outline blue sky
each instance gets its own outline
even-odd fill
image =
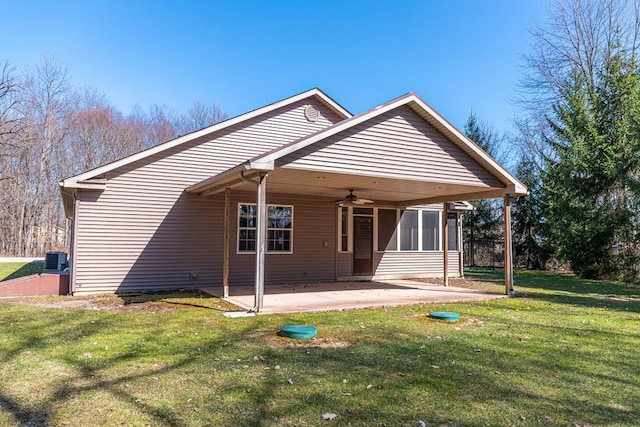
[[[0,9],[5,17],[0,28],[0,60],[8,61],[17,67],[34,66],[46,55],[54,57],[70,70],[74,84],[91,86],[106,94],[114,105],[126,113],[135,105],[164,104],[178,111],[186,111],[195,100],[207,103],[216,100],[231,117],[314,87],[319,87],[353,113],[358,113],[413,90],[456,126],[462,127],[471,111],[500,131],[507,130],[516,111],[512,104],[522,65],[521,56],[527,52],[531,42],[530,29],[545,20],[545,4],[542,0],[336,1],[134,1],[12,1],[0,0]]]

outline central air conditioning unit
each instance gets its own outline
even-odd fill
[[[45,259],[45,270],[51,270],[62,271],[66,266],[67,257],[67,253],[63,252],[47,252]]]

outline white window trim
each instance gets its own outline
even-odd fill
[[[291,209],[291,219],[292,224],[290,229],[272,228],[267,228],[267,235],[265,238],[265,253],[272,255],[281,254],[288,255],[294,253],[294,205],[274,204],[267,204],[267,211],[270,206],[289,208]],[[290,230],[291,238],[290,251],[268,251],[268,232],[271,230]],[[256,251],[240,251],[239,244],[240,235],[239,231],[241,228],[239,224],[240,220],[239,216],[240,206],[257,206],[256,203],[247,203],[239,202],[237,208],[238,217],[236,223],[236,254],[240,255],[247,254],[256,254]],[[257,227],[242,227],[242,229],[256,229],[257,232]]]
[[[443,252],[443,247],[444,239],[442,230],[443,230],[444,211],[431,209],[409,208],[403,209],[395,209],[396,213],[396,227],[395,231],[396,237],[396,250],[385,250],[383,251],[377,250],[377,245],[375,252],[382,253],[388,252],[391,253],[399,252],[408,253],[430,253]],[[418,211],[418,250],[401,250],[400,214],[404,210],[409,210]],[[438,212],[438,242],[437,240],[438,249],[433,250],[431,249],[425,250],[423,247],[422,212]],[[378,230],[378,208],[375,209],[374,224],[374,239],[377,240]],[[458,234],[461,234],[461,224],[460,217],[458,214]],[[454,250],[449,252],[461,252],[459,247],[457,251]],[[458,247],[460,242],[460,238],[458,241]],[[389,208],[380,208],[384,210]]]
[[[444,237],[443,216],[444,212],[442,211],[438,211],[439,215],[438,214],[439,218],[438,225],[439,229],[438,236],[439,234],[438,245],[438,252],[443,252]]]
[[[444,240],[443,233],[443,224],[444,214],[442,210],[413,208],[398,209],[382,208],[374,208],[373,219],[374,233],[373,237],[374,253],[419,253],[442,253]],[[379,209],[394,210],[396,214],[396,226],[395,230],[396,250],[378,250],[378,244],[379,222]],[[418,211],[418,250],[401,250],[400,214],[404,210]],[[422,227],[423,223],[422,212],[434,212],[438,214],[438,230],[437,249],[424,249],[423,244],[423,231]],[[342,234],[342,207],[338,207],[337,211],[338,219],[338,225],[337,236],[339,253],[352,253],[353,249],[353,231],[351,227],[348,228],[348,251],[340,250]],[[352,207],[348,207],[347,220],[349,225],[352,224],[353,212]],[[449,212],[457,214],[458,235],[462,234],[460,215],[455,212]],[[460,246],[461,238],[458,237],[458,250],[448,251],[451,252],[460,252]]]
[[[337,206],[337,216],[338,220],[337,229],[337,252],[340,253],[345,253],[345,254],[353,252],[353,244],[352,221],[351,222],[352,214],[352,207]],[[347,208],[347,246],[346,251],[342,246],[342,227],[343,223],[342,218],[342,212],[343,208]]]

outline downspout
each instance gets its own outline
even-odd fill
[[[230,241],[230,188],[226,188],[225,191],[224,222],[223,252],[223,298],[229,298],[229,263]]]
[[[462,217],[463,213],[458,213],[457,225],[458,227],[458,239],[459,247],[458,245],[459,257],[459,274],[462,279],[464,276],[464,265],[463,261],[464,253],[463,237],[462,224]]]
[[[73,295],[76,287],[75,285],[76,275],[76,249],[77,235],[76,237],[77,229],[78,210],[77,205],[77,193],[75,190],[72,195],[73,207],[72,205],[73,217],[71,223],[71,233],[69,251],[69,260],[70,264],[69,273],[70,274],[69,281],[69,287],[68,291],[69,295]]]
[[[444,201],[443,206],[443,280],[444,286],[449,286],[448,267],[448,232],[449,228],[448,221],[449,203]]]
[[[265,253],[266,227],[266,184],[267,172],[260,172],[258,182],[244,176],[244,171],[240,171],[240,176],[245,181],[256,185],[257,191],[256,234],[256,251],[255,274],[255,286],[254,305],[251,311],[258,313],[262,310],[264,293],[264,275]]]

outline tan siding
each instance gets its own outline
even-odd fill
[[[337,268],[337,277],[343,277],[352,276],[353,270],[353,253],[346,252],[342,252],[337,254],[337,261],[338,259]]]
[[[318,101],[308,99],[285,107],[224,131],[212,138],[195,140],[114,170],[107,175],[107,188],[103,193],[91,192],[78,192],[78,218],[74,281],[78,292],[119,291],[148,288],[169,288],[220,285],[222,272],[222,228],[223,196],[201,197],[185,193],[184,188],[234,166],[248,159],[335,123],[341,119]],[[326,276],[324,265],[310,264],[307,273],[310,278],[324,278],[335,276],[335,261],[333,257]],[[293,268],[288,273],[283,261],[277,260],[267,270],[267,277],[285,278],[294,274]],[[303,115],[304,106],[310,103],[315,105],[322,114],[316,123],[307,122]],[[327,225],[335,236],[335,207],[328,204],[331,215]],[[300,241],[301,256],[308,250],[307,243]],[[313,209],[302,206],[302,213],[309,213]],[[269,255],[267,265],[274,258],[284,255]],[[301,263],[295,274],[303,273]],[[327,235],[327,240],[333,242],[336,238]],[[191,274],[197,276],[196,280],[191,279]],[[237,273],[241,277],[246,270]]]
[[[484,168],[408,107],[403,106],[293,153],[280,160],[278,164],[284,167],[291,168],[395,178],[440,182],[445,181],[452,183],[502,187],[500,181],[488,173]]]
[[[265,284],[294,283],[335,280],[335,271],[336,253],[335,204],[325,199],[315,199],[296,196],[275,195],[267,194],[267,204],[293,205],[294,209],[293,226],[293,254],[277,253],[267,253],[265,264]],[[230,284],[250,285],[254,283],[255,265],[255,255],[250,253],[237,253],[237,211],[238,203],[255,203],[255,195],[248,193],[232,193],[232,217],[233,231],[231,235],[230,278]],[[327,246],[323,244],[326,240]]]
[[[382,276],[390,278],[394,276],[401,277],[422,276],[443,277],[443,253],[438,251],[426,251],[424,252],[388,252],[376,254],[378,263],[375,275]],[[449,276],[459,276],[459,268],[458,264],[460,253],[450,251],[448,261]]]

